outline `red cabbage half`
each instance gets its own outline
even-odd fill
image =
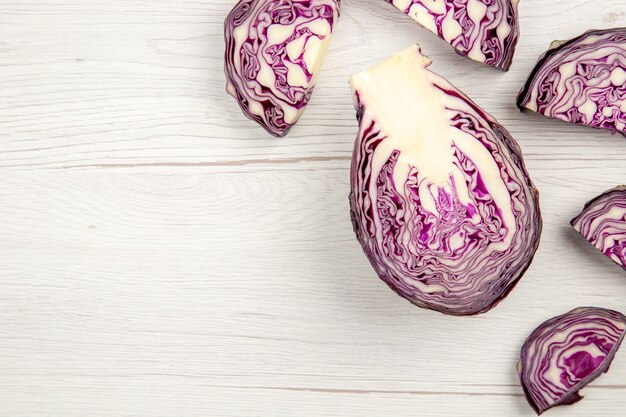
[[[528,338],[522,347],[520,360],[517,367],[527,400],[538,415],[555,406],[572,404],[582,399],[578,392],[608,369],[624,337],[626,329],[626,317],[620,313],[606,309],[585,307],[576,309],[565,314],[551,319],[539,326]]]
[[[236,98],[244,114],[261,125],[271,134],[278,137],[285,136],[301,115],[310,98],[335,25],[339,15],[340,0],[240,0],[225,20],[225,70],[227,81],[227,91]]]
[[[555,41],[547,52],[542,55],[517,98],[517,105],[521,110],[528,109],[546,116],[572,123],[619,132],[626,135],[626,27],[606,30],[591,30],[569,41]]]
[[[616,263],[626,270],[626,184],[610,190],[587,202],[581,214],[571,221],[571,225],[586,239],[595,247]]]
[[[511,65],[517,41],[519,36],[518,9],[518,0],[384,0],[390,3],[454,47],[459,54],[506,71]]]
[[[429,70],[430,59],[422,55],[417,45],[384,62],[352,77],[351,82],[360,126],[352,157],[350,202],[353,225],[359,242],[380,278],[398,294],[418,306],[454,315],[471,315],[485,312],[492,308],[510,292],[529,266],[537,248],[542,227],[538,194],[526,171],[519,146],[504,127],[445,79]]]

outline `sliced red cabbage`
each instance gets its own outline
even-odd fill
[[[616,263],[626,270],[626,184],[612,189],[587,202],[581,214],[569,222],[575,229],[595,247]]]
[[[227,81],[227,90],[238,102],[245,115],[258,123],[271,134],[278,137],[285,136],[302,114],[310,98],[335,25],[339,16],[340,0],[240,0],[225,20],[225,70]]]
[[[352,77],[351,82],[360,126],[354,149],[351,170],[351,215],[358,240],[380,278],[398,294],[418,306],[454,315],[471,315],[485,312],[492,308],[510,292],[529,266],[539,243],[542,226],[537,192],[526,171],[519,146],[504,127],[445,79],[429,70],[430,59],[422,55],[419,46],[413,46],[384,62]]]
[[[626,27],[606,30],[591,30],[569,41],[554,41],[549,50],[542,55],[517,98],[517,105],[521,110],[528,109],[546,116],[564,121],[626,134]]]
[[[506,71],[511,65],[519,34],[518,11],[518,0],[385,0],[454,47],[459,54]]]
[[[624,337],[626,329],[626,317],[618,312],[600,308],[585,307],[576,309],[565,314],[551,319],[542,324],[531,334],[522,347],[520,360],[517,367],[526,398],[538,415],[555,406],[572,404],[582,399],[578,391],[607,371]]]

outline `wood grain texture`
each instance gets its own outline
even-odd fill
[[[570,38],[590,28],[626,26],[626,0],[521,0],[522,35],[511,72],[505,74],[459,57],[444,43],[380,0],[347,0],[313,100],[300,122],[284,140],[272,139],[242,115],[233,99],[224,92],[222,23],[234,0],[143,0],[0,0],[0,231],[0,417],[100,416],[331,417],[426,416],[517,417],[534,415],[522,396],[514,368],[522,341],[541,321],[580,305],[595,305],[626,311],[626,278],[621,270],[580,239],[567,224],[587,199],[626,180],[626,141],[623,137],[517,112],[513,98],[537,58],[553,38]],[[540,191],[545,224],[541,247],[528,273],[508,299],[489,314],[471,318],[454,318],[415,308],[393,294],[376,277],[353,236],[348,211],[348,168],[356,126],[347,80],[350,75],[416,42],[434,59],[434,70],[446,77],[507,126],[523,147],[528,168]],[[574,406],[550,411],[551,416],[623,417],[626,406],[626,354],[620,353],[609,372],[584,391],[585,400]]]

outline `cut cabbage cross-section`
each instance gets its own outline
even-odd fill
[[[504,127],[443,78],[428,70],[431,60],[422,55],[418,46],[413,46],[387,61],[352,77],[351,82],[360,126],[352,157],[350,199],[352,220],[358,240],[378,275],[398,294],[418,306],[454,315],[469,315],[485,312],[492,308],[508,294],[529,266],[538,245],[542,226],[537,192],[525,169],[520,148]]]
[[[549,50],[542,55],[517,98],[517,105],[522,110],[527,109],[549,117],[572,123],[619,132],[626,135],[626,27],[606,30],[591,30],[572,40],[553,42]]]
[[[245,115],[258,123],[274,136],[281,137],[286,135],[302,114],[310,98],[335,25],[339,15],[340,0],[240,0],[225,20],[225,69],[228,93],[235,97]]]
[[[608,191],[586,203],[582,213],[571,221],[571,225],[586,239],[595,247],[616,263],[626,270],[626,185],[622,185]]]
[[[582,399],[578,392],[608,369],[624,337],[626,329],[626,317],[618,312],[600,308],[585,307],[576,309],[565,314],[551,319],[539,326],[528,338],[522,347],[520,359],[517,368],[526,397],[532,408],[539,414],[555,406],[572,404]]]
[[[519,33],[518,12],[518,0],[385,0],[454,47],[459,54],[506,71],[511,65]]]

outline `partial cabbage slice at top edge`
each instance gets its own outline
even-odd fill
[[[538,415],[553,407],[572,404],[581,400],[579,391],[603,373],[607,372],[612,361],[623,340],[626,329],[626,317],[618,312],[601,308],[583,307],[551,319],[540,325],[528,338],[523,345],[519,362],[517,368],[526,399]]]
[[[592,30],[568,41],[555,41],[548,50],[540,58],[517,98],[517,106],[522,110],[527,109],[549,117],[572,123],[626,134],[626,27],[603,30]]]
[[[626,271],[626,185],[621,185],[605,192],[585,204],[583,211],[575,218],[570,221],[571,225],[590,243]]]
[[[469,0],[385,0],[454,47],[457,53],[479,62],[507,71],[511,65],[516,45],[519,37],[518,0],[493,0],[488,2]]]
[[[542,226],[538,193],[527,173],[519,146],[503,126],[445,79],[429,70],[430,59],[422,55],[419,46],[413,46],[388,60],[352,77],[351,82],[359,126],[352,159],[350,204],[354,230],[363,249],[380,278],[398,294],[418,306],[453,315],[471,315],[488,311],[505,298],[528,268],[538,247]]]
[[[235,97],[245,115],[259,124],[275,137],[285,136],[301,116],[311,96],[339,14],[340,0],[240,0],[226,18],[224,27],[225,45],[225,69],[228,93]]]

